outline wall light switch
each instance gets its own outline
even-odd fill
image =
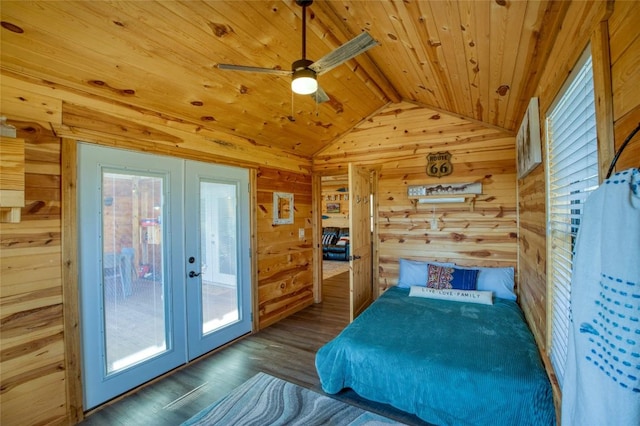
[[[432,219],[431,222],[431,230],[438,230],[438,220],[436,219]]]
[[[305,229],[303,228],[299,228],[299,240],[303,240],[305,237]]]

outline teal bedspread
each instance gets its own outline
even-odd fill
[[[390,288],[338,336],[320,349],[316,356],[316,366],[324,392],[335,394],[347,387],[369,400],[389,404],[403,411],[414,414],[427,422],[439,425],[554,425],[555,417],[551,386],[542,364],[533,336],[525,322],[522,313],[516,302],[495,298],[493,305],[485,305],[410,297],[408,289]]]

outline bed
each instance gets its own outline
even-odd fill
[[[403,411],[414,414],[427,422],[440,425],[555,425],[555,413],[550,383],[544,369],[533,337],[516,302],[493,296],[490,305],[410,296],[410,288],[391,287],[334,339],[322,347],[316,354],[316,366],[323,390],[329,394],[335,394],[348,387],[364,398],[391,405]]]

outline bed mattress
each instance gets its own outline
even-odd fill
[[[390,288],[335,338],[320,349],[316,356],[316,366],[324,391],[332,395],[348,387],[369,400],[388,404],[436,425],[555,425],[555,414],[551,386],[543,366],[533,337],[516,302],[497,298],[489,305],[410,297],[408,288]]]

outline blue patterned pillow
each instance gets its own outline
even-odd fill
[[[409,288],[412,286],[426,286],[428,274],[428,265],[432,264],[440,266],[456,266],[452,263],[447,263],[427,261],[419,261],[400,258],[399,261],[399,276],[397,285],[401,288]]]
[[[472,290],[476,290],[478,270],[474,269],[461,269],[453,267],[430,265],[428,267],[427,287],[437,289],[449,289]]]

